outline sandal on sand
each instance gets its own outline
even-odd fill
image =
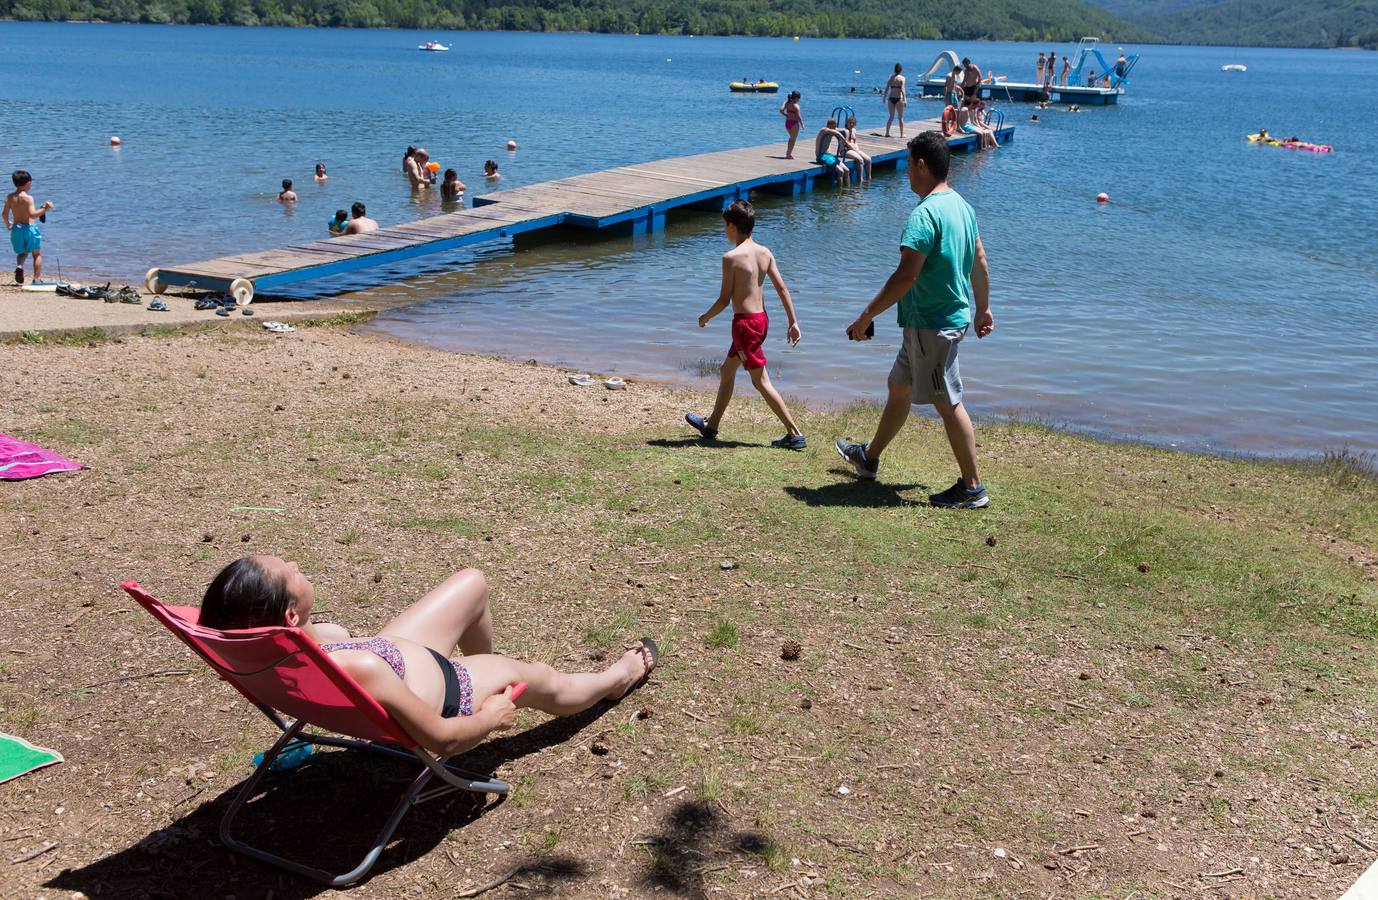
[[[159,298],[155,297],[149,301],[147,308],[152,311],[169,311],[169,308],[165,302]]]
[[[262,326],[264,329],[274,333],[283,334],[294,332],[296,330],[293,326],[277,321],[270,320],[262,322]]]
[[[586,374],[577,374],[568,377],[568,381],[572,385],[583,387],[588,387],[594,385],[594,379],[590,376]]]
[[[132,288],[127,285],[120,287],[114,294],[113,298],[121,303],[135,305],[142,305],[142,300],[138,293]]]
[[[217,308],[215,313],[217,316],[228,317],[230,314],[230,307],[220,306],[222,307]]]
[[[198,311],[215,309],[220,306],[219,302],[208,295],[204,295],[194,300],[194,309]]]
[[[613,377],[604,381],[604,386],[609,390],[626,390],[627,384],[625,380],[619,377]]]

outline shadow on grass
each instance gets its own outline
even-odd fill
[[[787,486],[782,489],[793,498],[809,506],[822,507],[841,507],[876,508],[928,505],[926,493],[912,497],[905,497],[904,492],[917,489],[930,490],[928,485],[921,483],[898,484],[854,479],[849,471],[835,468],[829,472],[843,476],[848,480],[817,487]]]
[[[360,751],[320,750],[298,769],[269,777],[235,823],[235,835],[243,841],[332,873],[349,870],[360,860],[400,796],[417,773],[420,765]],[[206,895],[207,885],[214,885],[217,895],[268,896],[283,900],[313,897],[332,888],[224,850],[218,840],[220,820],[241,788],[242,781],[173,822],[145,836],[132,845],[82,867],[60,871],[44,886],[99,897],[181,898]],[[436,850],[453,830],[465,827],[503,801],[461,791],[409,810],[377,863],[357,885]],[[553,719],[524,732],[490,741],[454,761],[464,768],[483,773],[568,740],[615,705],[604,702],[576,716]],[[588,875],[587,864],[572,856],[544,854],[503,863],[502,872],[520,865],[514,879],[574,880]],[[484,880],[482,859],[460,844],[449,858],[458,868],[447,871]]]
[[[676,805],[666,816],[658,833],[647,836],[640,845],[646,850],[646,858],[638,880],[645,892],[667,891],[676,896],[701,900],[708,895],[704,882],[705,875],[724,867],[716,861],[725,853],[765,856],[772,845],[768,837],[758,832],[731,830],[728,823],[709,802],[686,800]]]
[[[676,449],[696,446],[711,449],[746,448],[765,448],[767,444],[717,439],[709,440],[701,437],[691,436],[686,438],[672,439],[660,438],[648,440],[647,445],[652,447]]]

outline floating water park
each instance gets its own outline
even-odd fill
[[[1056,79],[1046,79],[1044,84],[1010,81],[1005,76],[991,75],[980,86],[981,96],[994,100],[1005,100],[1009,102],[1050,102],[1086,105],[1114,105],[1125,92],[1131,73],[1140,59],[1140,54],[1128,55],[1122,67],[1108,61],[1098,47],[1098,38],[1086,37],[1079,42],[1065,83],[1059,84]],[[962,64],[955,51],[942,51],[934,61],[931,67],[916,80],[923,97],[942,96],[946,73]]]

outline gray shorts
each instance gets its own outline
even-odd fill
[[[958,347],[968,328],[933,330],[904,327],[902,344],[888,378],[889,383],[898,385],[909,384],[912,390],[911,404],[923,404],[942,402],[951,405],[960,404],[963,394],[958,362]]]

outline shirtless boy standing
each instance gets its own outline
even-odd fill
[[[23,266],[26,255],[33,254],[33,282],[41,281],[41,235],[37,221],[53,208],[52,201],[47,201],[41,206],[37,206],[28,191],[31,186],[31,176],[26,170],[15,170],[12,177],[16,190],[7,195],[1,217],[9,231],[12,247],[16,255],[15,282],[22,285],[24,274]]]
[[[707,419],[693,413],[686,413],[685,420],[708,440],[716,440],[720,421],[732,397],[738,366],[745,367],[755,387],[787,428],[786,436],[772,441],[772,447],[801,450],[807,446],[805,437],[798,428],[780,396],[771,383],[765,368],[766,358],[762,348],[768,330],[768,318],[764,309],[763,282],[769,276],[789,320],[788,337],[790,345],[798,345],[801,335],[790,293],[784,282],[772,253],[751,238],[756,218],[751,203],[738,199],[723,212],[726,237],[735,246],[722,256],[722,281],[719,298],[697,321],[702,329],[731,302],[734,313],[731,332],[732,342],[721,370],[721,379],[713,411]]]

